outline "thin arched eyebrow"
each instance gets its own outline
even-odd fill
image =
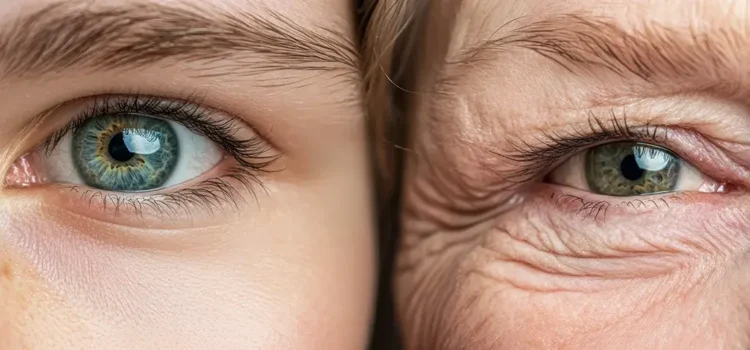
[[[90,1],[65,0],[45,7],[0,25],[0,80],[31,79],[47,74],[69,70],[116,70],[131,69],[168,62],[191,62],[198,68],[194,75],[203,76],[227,75],[250,76],[277,71],[315,71],[357,78],[359,61],[351,33],[343,33],[323,25],[316,26],[304,25],[273,10],[261,8],[221,8],[212,6],[209,2],[201,2],[200,8],[185,2],[178,2],[179,6],[173,6],[166,3],[143,1],[101,4]]]
[[[640,27],[625,28],[615,19],[575,14],[567,14],[530,22],[526,18],[516,19],[517,23],[527,21],[525,25],[506,24],[496,32],[495,37],[482,41],[454,56],[447,65],[469,68],[478,64],[495,64],[504,54],[520,48],[534,52],[574,73],[596,69],[604,69],[626,78],[635,77],[654,84],[697,84],[700,89],[722,89],[736,91],[746,80],[749,72],[743,61],[750,57],[746,53],[750,38],[740,25],[731,21],[715,22],[710,26],[697,27],[689,24],[681,27],[672,27],[644,21]]]

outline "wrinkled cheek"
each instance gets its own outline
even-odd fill
[[[399,307],[407,341],[411,349],[522,349],[563,348],[576,349],[587,348],[610,349],[649,348],[677,349],[696,348],[750,348],[747,335],[750,331],[747,311],[738,303],[737,294],[722,286],[696,286],[695,291],[685,294],[673,292],[676,280],[634,281],[613,289],[587,293],[561,290],[544,292],[525,290],[494,276],[483,273],[481,267],[467,271],[461,267],[437,266],[454,272],[452,278],[446,278],[438,283],[426,281],[421,289],[400,292],[410,295]]]
[[[409,349],[476,349],[587,348],[610,349],[650,348],[676,349],[697,348],[750,349],[750,295],[746,292],[750,286],[750,258],[733,262],[716,262],[637,278],[630,274],[625,278],[585,275],[587,263],[596,264],[594,258],[575,267],[582,275],[557,273],[553,266],[562,260],[553,256],[544,258],[549,265],[524,260],[530,253],[516,254],[513,241],[503,241],[506,251],[499,250],[495,233],[488,233],[472,249],[443,251],[439,257],[430,256],[427,264],[403,272],[396,278],[399,315]],[[632,271],[623,260],[617,271]]]

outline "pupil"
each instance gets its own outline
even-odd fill
[[[108,146],[108,151],[111,157],[115,160],[121,162],[126,162],[133,158],[135,154],[131,152],[127,147],[124,140],[123,133],[117,133],[111,140]]]
[[[624,177],[629,180],[633,181],[637,180],[641,178],[645,172],[638,164],[634,155],[631,154],[624,158],[620,166],[620,170]]]

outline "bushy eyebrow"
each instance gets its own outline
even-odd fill
[[[681,81],[690,80],[718,85],[738,85],[743,78],[741,74],[746,71],[742,62],[744,53],[749,43],[748,36],[730,23],[719,23],[715,26],[701,29],[690,26],[674,28],[647,22],[639,28],[626,29],[613,19],[572,14],[549,18],[513,28],[512,22],[497,31],[497,36],[465,50],[450,64],[463,65],[473,65],[484,61],[495,60],[504,52],[519,48],[530,50],[573,72],[594,68],[602,68],[624,77],[634,76],[649,82],[658,83],[677,80]]]
[[[200,8],[181,2],[176,6],[150,1],[136,1],[105,4],[89,1],[63,0],[11,21],[6,25],[0,25],[0,79],[13,79],[34,78],[45,74],[75,69],[112,70],[132,69],[167,62],[191,62],[200,67],[195,75],[219,75],[250,76],[268,72],[296,70],[327,72],[340,76],[357,77],[359,62],[352,38],[355,33],[343,33],[322,25],[316,27],[304,25],[269,9],[236,7],[229,9],[212,7],[209,1],[201,2]]]

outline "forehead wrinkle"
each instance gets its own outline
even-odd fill
[[[450,55],[446,65],[452,73],[446,80],[462,76],[466,69],[489,68],[496,66],[503,56],[519,49],[534,52],[573,73],[603,69],[627,78],[633,76],[654,84],[667,84],[686,81],[703,84],[702,88],[713,88],[718,86],[730,90],[745,83],[747,72],[742,62],[749,58],[744,48],[748,46],[746,23],[734,17],[710,25],[690,23],[682,27],[672,27],[641,19],[640,25],[628,29],[613,18],[576,13],[550,16],[544,19],[529,22],[529,18],[514,18],[502,25],[494,37]]]
[[[0,28],[0,77],[7,79],[31,78],[70,69],[92,68],[96,70],[129,69],[159,63],[168,59],[199,64],[197,75],[220,75],[249,76],[280,70],[330,72],[352,78],[357,76],[359,61],[350,35],[322,25],[312,29],[269,9],[252,9],[232,8],[227,10],[210,7],[199,8],[180,1],[180,7],[145,1],[116,5],[95,5],[90,1],[62,1],[23,16]]]

